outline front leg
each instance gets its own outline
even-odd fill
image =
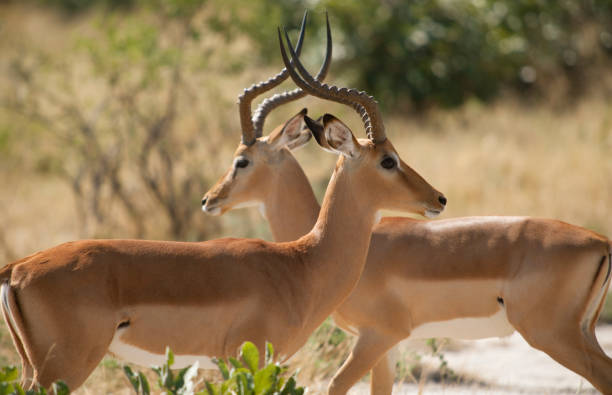
[[[380,358],[372,370],[370,386],[371,390],[371,395],[391,395],[395,378],[395,369],[398,356],[398,352],[397,347],[393,347]]]
[[[396,339],[380,333],[373,329],[360,329],[357,341],[350,355],[340,369],[333,378],[328,388],[328,395],[341,395],[346,394],[353,385],[370,370],[374,367],[381,358],[391,347],[397,343],[400,339]],[[389,372],[388,363],[386,368],[383,372],[382,365],[378,372],[379,376],[379,380],[376,385],[381,385],[381,390],[390,391],[381,393],[389,394],[392,387],[394,374]],[[387,359],[385,358],[383,364],[387,363]],[[388,383],[391,376],[391,384]],[[383,385],[382,381],[387,381]],[[378,394],[378,392],[372,392]]]

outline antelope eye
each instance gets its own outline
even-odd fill
[[[239,157],[241,158],[237,158],[235,162],[235,167],[238,168],[244,168],[248,166],[250,162],[249,161],[249,160],[243,157]]]
[[[393,169],[396,165],[396,160],[391,157],[387,156],[383,158],[383,159],[380,163],[383,168],[388,169]]]

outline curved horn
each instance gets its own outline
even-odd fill
[[[265,99],[257,108],[253,117],[253,121],[256,138],[261,137],[263,132],[263,125],[268,114],[274,109],[279,106],[303,97],[308,93],[302,89],[298,88],[291,91],[284,92]],[[318,81],[323,81],[327,74],[331,62],[332,54],[332,39],[328,16],[326,12],[327,42],[327,48],[324,62],[321,67],[315,78]],[[285,67],[279,75],[282,74],[285,80],[289,75],[289,71]]]
[[[309,93],[325,99],[346,104],[354,108],[361,116],[365,126],[366,132],[369,138],[376,143],[380,143],[386,140],[385,130],[381,114],[376,100],[365,92],[323,84],[313,78],[301,63],[297,57],[291,46],[291,42],[286,31],[285,36],[293,60],[289,61],[283,42],[281,33],[279,27],[278,31],[281,54],[286,67],[289,71],[290,75],[296,84]]]
[[[252,85],[243,92],[238,98],[239,111],[242,134],[242,143],[246,145],[252,145],[257,137],[255,126],[251,116],[251,103],[256,97],[269,90],[281,84],[289,76],[285,68],[281,72],[266,81],[257,83]],[[298,57],[301,52],[307,18],[308,11],[305,11],[302,21],[299,39],[294,51],[292,47],[292,53],[296,53]]]

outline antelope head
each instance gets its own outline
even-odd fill
[[[447,199],[404,162],[386,136],[385,129],[378,105],[374,98],[361,91],[333,86],[329,86],[313,78],[301,63],[291,45],[289,37],[285,34],[292,60],[287,55],[279,28],[278,33],[282,58],[293,81],[304,91],[314,96],[348,105],[355,109],[362,118],[368,138],[357,140],[351,130],[343,123],[332,115],[323,115],[322,124],[305,116],[305,121],[319,145],[326,150],[340,154],[341,158],[337,166],[342,166],[355,174],[354,181],[357,186],[358,193],[372,201],[375,207],[416,213],[429,217],[434,217],[441,213],[446,205]]]
[[[290,177],[292,172],[302,171],[290,150],[297,149],[309,141],[311,133],[304,125],[304,118],[308,110],[304,109],[284,123],[273,130],[268,136],[262,137],[263,124],[267,115],[271,110],[291,101],[296,100],[307,94],[300,88],[272,96],[264,100],[256,110],[255,115],[251,117],[251,103],[255,97],[277,86],[289,77],[288,71],[285,67],[280,73],[266,81],[250,86],[239,98],[239,109],[242,132],[241,142],[235,152],[232,164],[226,172],[204,196],[202,202],[202,210],[207,214],[220,215],[233,208],[260,205],[271,185],[276,185],[278,177]],[[327,26],[327,50],[325,59],[316,79],[323,80],[329,68],[332,50],[331,33],[328,21]],[[298,57],[302,46],[307,16],[305,12],[302,24],[299,39],[294,52]]]

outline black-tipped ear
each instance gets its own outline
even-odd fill
[[[322,116],[323,125],[327,125],[328,123],[333,121],[337,121],[338,119],[334,116],[331,114],[327,113]],[[318,118],[321,119],[321,118],[322,117]]]
[[[302,110],[288,121],[284,125],[280,132],[281,135],[286,135],[290,139],[296,138],[299,133],[299,131],[296,127],[294,123],[298,121],[303,120],[307,113],[307,108],[303,108]],[[302,129],[304,128],[300,128],[300,130]]]
[[[330,114],[325,114],[323,117],[323,133],[322,138],[331,150],[344,155],[344,156],[352,158],[358,155],[361,149],[360,145],[349,128],[337,118]]]
[[[304,116],[304,120],[308,128],[311,132],[318,144],[323,147],[327,149],[327,145],[324,141],[323,133],[324,129],[323,125],[322,125],[308,116]]]
[[[287,147],[291,149],[291,146],[296,147],[303,145],[310,139],[310,133],[303,130],[303,120],[307,112],[307,108],[305,108],[288,120],[282,127],[278,127],[268,136],[267,141],[272,147],[279,149],[283,147]]]

